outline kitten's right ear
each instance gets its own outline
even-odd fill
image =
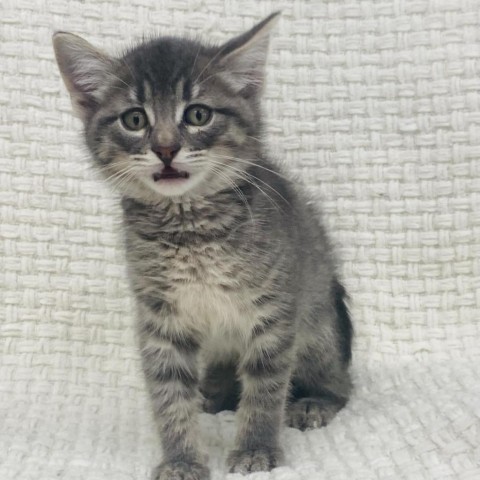
[[[85,120],[98,103],[102,88],[105,84],[114,67],[114,60],[77,35],[64,32],[58,32],[53,35],[53,43],[56,59],[64,82],[70,94],[73,108],[76,115]]]

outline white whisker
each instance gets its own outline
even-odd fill
[[[222,158],[234,160],[239,162],[257,167],[261,169],[269,172],[289,182],[291,182],[291,180],[280,173],[274,170],[270,169],[250,160],[237,157],[211,153],[210,155],[220,158]]]
[[[245,180],[255,187],[260,191],[275,205],[278,210],[282,210],[281,209],[277,202],[274,201],[270,195],[269,195],[257,184],[251,179],[254,179],[260,182],[281,198],[286,204],[290,206],[290,204],[279,192],[266,182],[262,180],[254,175],[250,173],[232,166],[233,165],[226,164],[213,160],[211,161],[215,163],[222,166],[235,172]]]
[[[237,195],[248,210],[252,224],[255,226],[256,224],[255,219],[254,221],[253,213],[247,199],[243,193],[237,185],[230,179],[224,174],[223,174],[221,170],[217,168],[212,168],[211,171],[216,174],[221,178],[225,180],[229,184],[230,184],[233,190]]]
[[[201,76],[207,69],[223,52],[224,47],[222,48],[220,48],[216,54],[208,61],[206,65],[201,71],[196,78],[192,84],[196,84],[198,80]]]

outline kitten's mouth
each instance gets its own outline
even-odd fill
[[[153,179],[156,183],[161,180],[167,180],[186,179],[190,176],[188,172],[178,170],[170,166],[166,166],[161,172],[157,172],[153,173]]]

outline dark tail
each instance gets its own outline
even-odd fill
[[[351,361],[352,353],[351,347],[353,334],[353,327],[349,311],[345,301],[348,297],[345,289],[342,284],[339,283],[335,278],[332,284],[332,295],[334,300],[334,304],[337,315],[338,323],[338,328],[340,340],[340,345],[343,361],[348,364]]]

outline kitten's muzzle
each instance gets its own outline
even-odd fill
[[[162,145],[152,145],[152,150],[164,164],[166,168],[170,166],[173,160],[181,148],[181,145],[177,143],[168,146]]]

